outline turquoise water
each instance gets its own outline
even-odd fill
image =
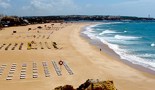
[[[85,34],[93,40],[99,40],[103,43],[109,46],[113,51],[119,55],[121,59],[126,60],[134,64],[137,64],[152,70],[155,71],[155,22],[150,22],[134,21],[131,21],[127,22],[104,22],[103,24],[93,25],[85,28],[87,29],[81,33],[83,33]]]

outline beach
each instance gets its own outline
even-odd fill
[[[155,76],[138,70],[131,67],[125,64],[118,59],[114,56],[108,54],[102,50],[102,52],[88,41],[86,38],[81,37],[81,31],[85,27],[89,25],[96,24],[91,22],[85,22],[81,23],[80,22],[76,23],[65,23],[61,24],[56,22],[52,27],[51,23],[14,27],[5,28],[0,31],[0,45],[3,46],[0,50],[0,61],[1,71],[2,75],[0,75],[0,88],[4,90],[22,90],[20,89],[29,90],[52,90],[58,86],[62,86],[68,84],[77,87],[88,79],[111,80],[113,80],[115,85],[118,90],[153,90],[155,81]],[[59,62],[61,59],[64,63],[71,69],[69,69],[64,65],[59,66]],[[28,43],[32,43],[33,40],[32,49],[28,50]],[[56,49],[53,45],[53,42],[56,42]],[[39,26],[44,27],[40,29],[36,28]],[[22,42],[23,44],[20,50],[19,48]],[[55,68],[53,62],[56,62]],[[107,46],[106,48],[105,50],[109,50]],[[14,30],[17,33],[13,33]],[[56,66],[59,69],[55,69]],[[13,46],[15,48],[12,50]],[[31,28],[31,30],[28,29]]]

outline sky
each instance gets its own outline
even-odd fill
[[[0,0],[0,14],[10,15],[23,16],[39,16],[58,15],[106,15],[133,16],[144,17],[148,17],[148,15],[155,18],[155,0]]]

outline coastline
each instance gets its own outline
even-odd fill
[[[133,63],[127,60],[123,59],[121,59],[119,55],[113,50],[110,48],[109,47],[109,46],[105,44],[98,39],[93,40],[88,36],[86,34],[82,33],[88,29],[85,28],[92,26],[96,26],[96,24],[95,25],[90,25],[83,28],[82,29],[80,33],[80,36],[84,38],[91,44],[95,46],[97,46],[95,47],[99,49],[97,50],[101,49],[102,51],[102,53],[104,53],[108,55],[113,57],[113,59],[114,57],[116,61],[117,60],[131,67],[141,71],[145,73],[149,73],[150,74],[155,75],[155,71],[152,70],[143,66],[136,64]],[[103,21],[102,24],[104,24]],[[97,24],[97,25],[101,25],[99,24]]]
[[[101,53],[96,47],[88,42],[85,38],[81,37],[80,33],[83,27],[87,26],[88,25],[95,24],[93,23],[83,23],[79,22],[77,23],[67,24],[63,25],[66,27],[56,31],[54,29],[54,32],[50,38],[51,39],[34,39],[38,42],[49,42],[53,41],[57,42],[58,46],[63,47],[63,48],[59,50],[55,50],[54,48],[50,49],[45,48],[43,50],[38,46],[37,50],[26,50],[26,46],[20,51],[15,49],[14,51],[10,50],[6,51],[4,49],[0,51],[1,64],[5,63],[6,64],[8,65],[2,77],[0,77],[0,87],[4,90],[9,90],[11,89],[16,90],[20,90],[24,88],[26,90],[49,90],[53,89],[58,86],[69,84],[75,86],[73,87],[77,87],[88,79],[111,80],[113,80],[115,85],[118,90],[150,90],[155,87],[154,85],[155,81],[155,76],[154,76],[147,74],[144,75],[144,73],[132,68],[125,64],[119,61],[115,60],[115,58],[105,53]],[[72,70],[74,74],[70,76],[64,67],[60,68],[62,69],[62,76],[58,76],[55,71],[53,67],[51,62],[53,59],[56,63],[60,60],[64,60],[69,66]],[[38,25],[33,25],[21,27],[15,27],[7,28],[7,30],[5,30],[1,31],[2,34],[7,35],[9,36],[13,29],[18,31],[22,30],[22,32],[27,32],[27,28],[32,27],[30,28],[34,28],[37,26],[43,26],[46,24],[40,24]],[[32,38],[28,38],[24,36],[20,39],[14,38],[6,39],[8,41],[5,41],[5,38],[1,38],[1,45],[4,40],[6,43],[23,42],[27,43],[27,42],[32,40]],[[7,81],[6,78],[10,69],[11,64],[13,63],[17,63],[17,70],[14,75],[13,80]],[[21,66],[23,63],[27,63],[28,68],[27,69],[27,74],[26,79],[23,80],[19,79],[19,77],[21,70]],[[38,73],[39,77],[35,79],[32,78],[32,62],[36,62],[38,66]],[[51,77],[45,77],[43,70],[42,62],[47,62],[49,66],[49,72],[51,73]],[[58,24],[56,24],[56,27],[62,27]],[[40,35],[45,34],[40,32]],[[51,24],[47,24],[45,25],[49,25]],[[25,40],[22,39],[25,38]]]
[[[98,56],[93,56],[97,59],[101,59],[99,60],[93,60],[91,61],[95,63],[93,64],[97,63],[97,65],[103,65],[105,66],[101,66],[103,70],[108,68],[107,67],[109,67],[109,68],[110,69],[106,70],[106,73],[108,70],[108,72],[109,76],[107,76],[107,80],[110,76],[111,75],[112,75],[111,79],[115,80],[114,81],[121,80],[119,79],[118,79],[120,76],[125,78],[123,79],[122,80],[122,81],[116,82],[119,87],[118,83],[122,82],[123,80],[123,84],[124,82],[128,82],[128,84],[132,82],[132,85],[130,86],[133,86],[132,89],[133,90],[140,90],[137,88],[139,88],[138,86],[141,83],[141,85],[145,83],[142,83],[148,80],[144,80],[144,78],[151,79],[154,81],[155,81],[155,76],[151,74],[144,72],[138,70],[132,67],[125,64],[117,58],[109,56],[108,54],[102,52],[101,54],[99,50],[96,46],[95,46],[91,44],[90,43],[88,40],[88,38],[85,38],[81,37],[81,31],[84,29],[81,29],[80,33],[79,31],[79,35],[82,40],[83,41],[88,44],[90,45],[86,46],[84,47],[90,47],[88,46],[92,47],[90,48],[102,55],[100,58],[97,58],[97,57]],[[142,89],[147,90],[152,87],[153,88],[154,86],[147,87],[149,86],[145,85],[144,84],[145,89],[140,87],[141,89],[142,90]],[[130,88],[128,87],[129,88],[124,88],[124,90],[129,90],[127,89],[131,90],[131,87]],[[113,53],[111,53],[117,56],[115,57],[120,57],[117,54]],[[91,58],[93,54],[91,55],[89,55],[87,54]],[[108,50],[110,49],[106,46]],[[139,80],[137,79],[140,79],[141,77],[141,80]],[[137,85],[137,86],[135,86],[133,84]],[[109,63],[110,61],[111,63],[111,64]],[[139,81],[137,83],[137,80]],[[113,52],[112,49],[111,51]],[[113,76],[114,73],[114,78]],[[85,54],[87,53],[83,53]],[[93,57],[92,59],[94,59]],[[111,70],[110,68],[111,66]],[[136,87],[137,89],[135,89]],[[105,62],[107,63],[104,63]],[[132,77],[134,78],[131,78]]]

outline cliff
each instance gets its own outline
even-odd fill
[[[75,88],[71,85],[60,86],[55,88],[54,90],[117,90],[114,85],[113,81],[107,80],[109,81],[102,81],[90,79],[88,79],[85,83],[81,84],[78,88],[74,89]]]

